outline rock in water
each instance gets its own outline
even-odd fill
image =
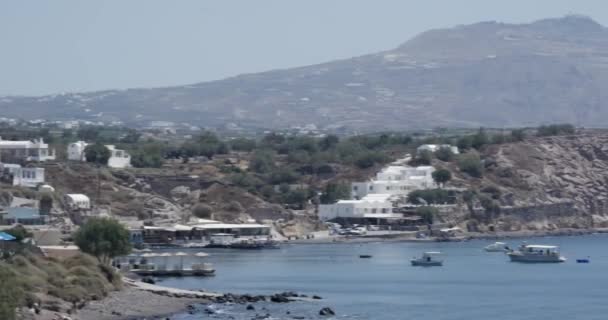
[[[255,310],[255,307],[254,306],[250,304],[251,305],[249,305],[245,308],[248,310]]]
[[[332,309],[328,307],[324,307],[319,311],[319,315],[324,316],[331,316],[335,315],[335,313]]]

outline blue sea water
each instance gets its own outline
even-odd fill
[[[214,249],[205,251],[211,254],[209,258],[217,270],[217,276],[208,278],[168,278],[159,283],[165,286],[188,289],[238,293],[267,294],[290,291],[311,295],[316,294],[323,297],[323,301],[290,303],[286,305],[269,303],[256,305],[257,311],[246,311],[243,305],[214,305],[219,312],[210,317],[220,319],[250,319],[257,314],[271,313],[273,319],[291,319],[294,315],[318,320],[318,311],[323,307],[329,306],[337,312],[335,319],[490,319],[608,319],[608,235],[593,235],[577,237],[550,237],[531,239],[510,240],[509,244],[513,247],[526,240],[530,243],[559,245],[569,261],[559,264],[523,264],[509,262],[508,257],[501,253],[485,253],[482,248],[493,241],[479,240],[455,243],[388,243],[287,245],[277,250],[247,251]],[[442,251],[446,262],[443,267],[412,267],[408,260],[425,251]],[[200,319],[201,315],[183,315],[174,317],[181,320]],[[577,264],[575,259],[590,256],[590,264]],[[372,254],[372,259],[360,259],[359,254]]]

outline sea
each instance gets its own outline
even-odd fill
[[[261,319],[268,315],[267,319],[465,319],[608,319],[608,235],[589,235],[573,237],[550,237],[502,240],[514,248],[521,243],[558,245],[568,261],[557,264],[526,264],[510,262],[505,253],[490,253],[483,251],[483,247],[495,241],[482,241],[417,243],[399,242],[308,244],[286,245],[276,250],[252,250],[204,249],[211,256],[206,259],[214,264],[217,273],[216,277],[198,278],[164,278],[157,284],[176,288],[248,294],[271,294],[286,291],[293,291],[301,294],[322,296],[323,300],[296,302],[287,304],[267,303],[254,304],[255,310],[246,310],[246,305],[200,305],[193,314],[186,313],[175,315],[170,319],[186,320],[201,319]],[[444,267],[412,267],[409,260],[426,251],[441,251],[444,255]],[[332,317],[321,317],[318,311],[329,306],[337,314]],[[575,263],[579,258],[589,258],[589,264]],[[360,259],[359,255],[372,255],[372,259]]]

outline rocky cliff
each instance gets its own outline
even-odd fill
[[[500,205],[500,213],[483,209],[477,201],[473,203],[464,219],[485,230],[492,226],[499,230],[508,231],[531,230],[554,230],[560,228],[608,228],[608,132],[582,132],[576,135],[528,139],[522,142],[488,146],[482,153],[485,168],[483,178],[477,179],[458,172],[452,185],[466,188],[488,196],[493,196]],[[452,166],[452,170],[458,171]]]

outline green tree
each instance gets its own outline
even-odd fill
[[[85,155],[87,162],[96,163],[94,164],[106,165],[108,162],[109,157],[110,159],[111,154],[110,150],[104,145],[99,142],[91,145],[88,145],[85,149]]]
[[[24,227],[20,225],[16,225],[16,226],[10,229],[4,231],[7,233],[11,235],[16,238],[16,241],[20,242],[25,239],[30,238],[34,235]]]
[[[489,143],[489,138],[484,129],[480,128],[477,134],[475,134],[472,138],[471,146],[476,149],[479,149],[485,145]]]
[[[253,155],[250,163],[250,167],[254,172],[261,173],[265,173],[270,172],[274,165],[274,155],[271,151],[267,150],[257,150]]]
[[[339,142],[339,137],[335,135],[327,135],[319,141],[319,145],[322,150],[326,150],[333,149]]]
[[[467,150],[471,148],[472,146],[473,141],[473,137],[471,136],[462,136],[464,137],[460,137],[457,141],[457,147],[461,150]]]
[[[41,214],[50,215],[53,205],[53,197],[49,194],[43,194],[40,199],[39,205]]]
[[[212,207],[206,204],[202,203],[197,203],[192,209],[192,213],[195,217],[203,219],[212,219],[213,213],[213,211]]]
[[[230,140],[230,148],[236,151],[241,151],[250,152],[254,150],[256,148],[257,144],[255,140],[241,137],[242,138],[236,138],[232,140]]]
[[[454,154],[451,149],[452,148],[446,147],[440,147],[435,153],[435,157],[440,160],[446,162],[453,160],[454,156]]]
[[[408,202],[414,204],[438,204],[453,203],[455,199],[449,195],[451,194],[447,191],[442,189],[427,189],[423,190],[415,190],[409,193],[407,197]]]
[[[16,320],[16,309],[20,304],[23,297],[23,290],[19,286],[17,282],[17,275],[4,265],[0,264],[0,319],[7,320]]]
[[[91,218],[74,234],[74,243],[84,252],[95,256],[101,264],[107,265],[114,257],[128,254],[131,249],[130,237],[129,232],[125,227],[116,220],[108,218]]]
[[[341,199],[350,199],[350,189],[347,185],[343,184],[335,183],[328,183],[326,186],[324,191],[320,197],[320,202],[323,204],[331,204],[336,202]]]
[[[292,190],[286,193],[284,197],[284,203],[300,206],[298,207],[303,208],[305,204],[308,199],[308,191],[303,189],[299,189],[297,190]]]
[[[458,165],[460,170],[468,174],[473,177],[480,178],[483,172],[482,168],[482,164],[480,158],[478,154],[473,152],[469,152],[469,153],[461,155],[458,160]]]
[[[446,183],[451,180],[452,176],[450,171],[446,169],[439,169],[434,171],[433,170],[432,177],[433,179],[438,186],[442,186]]]
[[[416,158],[416,163],[420,165],[430,165],[433,157],[433,153],[431,151],[427,150],[421,150],[423,151],[417,153]]]
[[[424,223],[429,224],[433,224],[434,218],[438,213],[438,209],[434,207],[428,206],[421,206],[423,207],[418,207],[416,210],[416,214],[421,217]]]

